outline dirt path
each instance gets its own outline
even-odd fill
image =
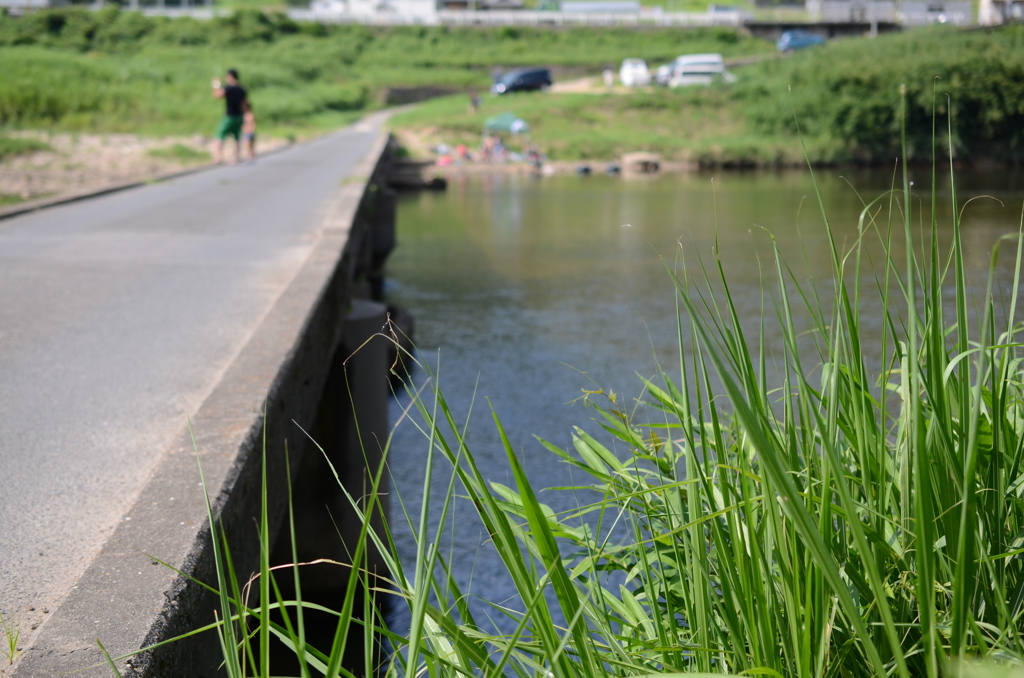
[[[0,205],[100,188],[110,185],[150,178],[211,163],[210,141],[200,136],[188,137],[148,137],[126,134],[82,134],[34,132],[10,132],[7,136],[37,139],[49,145],[52,150],[38,151],[0,159]],[[258,139],[257,154],[287,144],[284,139]],[[233,158],[233,144],[228,144],[227,158]]]
[[[610,88],[606,86],[600,76],[594,76],[559,82],[557,82],[551,86],[550,91],[554,93],[599,94],[615,94],[622,95],[642,91],[648,91],[652,88],[633,88],[627,87],[617,82]]]
[[[601,76],[592,76],[557,82],[551,86],[550,91],[556,93],[601,94],[626,94],[645,91],[652,91],[654,86],[634,88],[624,86],[618,80],[618,72],[615,76],[616,80],[614,85],[610,88],[605,85]],[[726,68],[735,69],[754,64],[770,59],[782,58],[784,55],[773,53],[767,53],[741,57],[735,57],[725,60]],[[653,79],[655,64],[649,64]]]

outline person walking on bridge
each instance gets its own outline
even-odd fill
[[[238,71],[230,68],[226,73],[223,85],[217,77],[212,81],[213,93],[214,98],[224,98],[226,107],[225,114],[218,125],[214,150],[214,163],[221,163],[223,159],[223,142],[229,136],[234,136],[236,149],[235,160],[232,164],[239,161],[241,157],[241,147],[240,140],[244,117],[244,113],[247,103],[247,91],[240,86]]]

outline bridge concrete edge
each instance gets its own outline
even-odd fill
[[[111,677],[96,639],[101,640],[124,677],[209,678],[217,674],[222,655],[216,634],[209,632],[140,652],[212,621],[218,599],[196,581],[216,585],[217,580],[203,484],[208,488],[214,516],[227,534],[236,569],[249,573],[258,565],[259,547],[256,532],[260,513],[262,457],[266,447],[271,527],[275,534],[287,504],[286,475],[294,470],[311,444],[301,430],[311,429],[333,354],[340,343],[357,273],[364,259],[361,253],[372,227],[372,187],[385,169],[391,135],[383,131],[354,172],[343,181],[330,203],[314,250],[166,453],[136,501],[71,591],[34,635],[12,674],[12,678],[44,678],[72,673],[82,678]]]

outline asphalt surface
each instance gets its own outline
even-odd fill
[[[186,411],[195,412],[312,251],[332,197],[379,137],[381,117],[246,165],[221,167],[164,182],[0,221],[0,610],[22,624],[23,646],[31,642],[31,627],[66,596],[137,497],[170,444],[186,425]]]

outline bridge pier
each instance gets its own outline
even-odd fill
[[[351,312],[346,316],[343,342],[335,353],[311,434],[321,449],[307,449],[293,480],[293,506],[296,526],[295,543],[298,562],[307,563],[319,560],[351,563],[363,523],[348,497],[355,499],[364,515],[371,515],[370,527],[382,536],[388,508],[388,474],[383,474],[374,503],[372,488],[375,474],[380,469],[388,433],[387,407],[390,394],[388,377],[390,341],[380,333],[387,322],[387,307],[374,301],[354,299]],[[341,610],[352,570],[333,563],[321,563],[300,568],[302,600],[334,610]],[[305,611],[307,638],[311,645],[326,652],[332,645],[338,618],[321,612]],[[299,675],[299,665],[292,652],[279,642],[272,644],[272,674],[277,675]],[[270,565],[292,564],[292,539],[286,527],[279,532]],[[361,636],[349,640],[344,665],[357,674],[364,665],[364,642]],[[377,549],[371,547],[359,566],[384,574],[384,564]],[[291,572],[278,578],[285,599],[295,598]],[[355,609],[363,610],[362,597],[366,592],[360,588]],[[352,626],[353,632],[360,633],[362,627]]]

